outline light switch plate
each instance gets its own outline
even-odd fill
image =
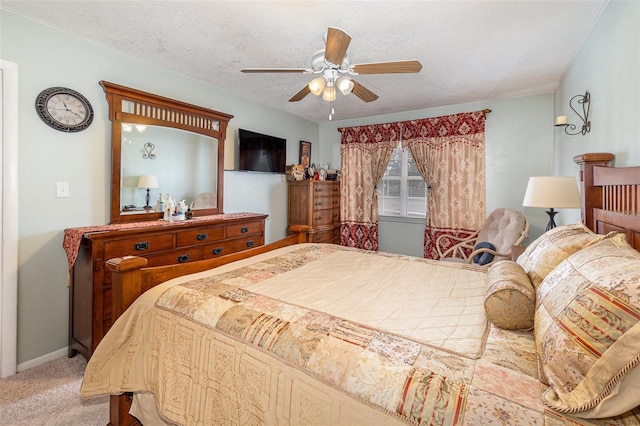
[[[56,185],[56,197],[59,198],[64,198],[69,197],[69,182],[57,182]]]

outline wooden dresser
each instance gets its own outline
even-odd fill
[[[311,230],[307,232],[307,242],[313,242],[340,243],[340,181],[322,181],[306,180],[300,181],[288,180],[288,222],[287,233],[291,233],[290,229],[291,225],[305,225],[310,226]]]
[[[169,223],[160,221],[107,225],[103,227],[79,228],[65,230],[65,240],[64,247],[70,262],[70,281],[69,357],[79,353],[88,360],[97,346],[112,324],[111,274],[105,269],[105,262],[112,258],[130,255],[142,256],[148,260],[148,266],[155,266],[190,262],[224,255],[263,245],[266,214],[238,213],[198,217],[190,220]],[[76,258],[70,257],[70,252],[75,250]]]

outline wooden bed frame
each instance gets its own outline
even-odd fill
[[[589,153],[574,157],[574,162],[580,166],[580,174],[579,178],[581,189],[582,207],[582,219],[585,225],[595,232],[601,234],[605,234],[611,231],[625,233],[628,241],[636,250],[640,251],[640,166],[621,168],[612,168],[611,163],[615,155],[608,153]]]
[[[629,242],[636,250],[640,251],[640,167],[612,168],[613,153],[589,153],[574,157],[574,162],[580,166],[580,181],[582,204],[582,221],[593,231],[601,234],[613,231],[624,232]],[[296,234],[267,245],[218,258],[185,264],[146,268],[146,259],[130,256],[108,260],[106,268],[113,273],[112,288],[112,315],[114,319],[120,316],[133,301],[145,291],[169,279],[188,274],[204,271],[224,264],[243,259],[279,248],[306,241],[306,232],[309,228],[305,226],[299,226],[292,229]],[[132,393],[110,396],[110,425],[141,425],[136,418],[128,414],[131,405]]]

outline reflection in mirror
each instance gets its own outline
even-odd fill
[[[218,140],[199,134],[168,127],[148,125],[142,126],[129,123],[122,123],[121,160],[121,202],[122,214],[143,214],[147,212],[142,208],[145,204],[146,188],[138,188],[139,176],[156,176],[158,183],[158,188],[150,188],[150,205],[154,208],[161,193],[165,200],[168,194],[176,201],[184,200],[189,206],[198,198],[198,202],[192,205],[192,209],[213,208],[217,207],[217,193]],[[199,202],[205,198],[206,202]]]

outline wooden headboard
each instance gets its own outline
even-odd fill
[[[610,167],[615,155],[608,153],[588,153],[574,157],[574,162],[580,166],[580,174],[579,179],[581,188],[582,207],[582,219],[585,225],[595,232],[601,234],[612,231],[625,232],[628,241],[636,250],[640,251],[640,166],[620,168]]]

